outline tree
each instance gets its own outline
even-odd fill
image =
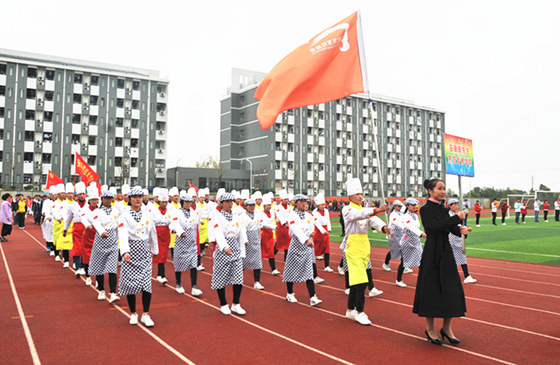
[[[537,190],[542,191],[551,191],[551,189],[543,184],[540,184],[539,189]]]
[[[200,168],[216,168],[216,169],[220,168],[220,164],[218,160],[212,156],[208,155],[209,156],[203,157],[202,161],[200,161],[196,162],[195,167]]]

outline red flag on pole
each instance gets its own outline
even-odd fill
[[[81,181],[85,183],[87,187],[91,181],[95,181],[101,177],[84,161],[80,155],[76,151],[75,170],[76,174],[81,174]]]
[[[268,129],[274,124],[279,114],[286,110],[310,105],[323,103],[342,98],[355,93],[369,91],[360,17],[359,12],[355,12],[345,19],[320,33],[309,41],[293,51],[278,63],[263,80],[255,93],[254,98],[261,101],[257,110],[257,116],[262,129]]]
[[[50,186],[57,185],[63,183],[63,180],[55,174],[50,170],[48,172],[46,186],[45,190],[46,189],[48,190]]]
[[[192,189],[193,187],[198,195],[198,191],[199,189],[190,182],[190,180],[188,181],[189,185],[189,190],[191,187]]]

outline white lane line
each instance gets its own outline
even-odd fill
[[[33,360],[33,364],[37,365],[41,364],[32,336],[30,332],[28,324],[16,289],[6,257],[3,248],[3,244],[0,243],[0,248],[8,277],[18,312],[27,341],[31,356]]]
[[[461,348],[452,346],[451,345],[443,344],[443,348],[444,347],[454,350],[460,351],[478,357],[504,364],[515,365],[515,363],[493,357]],[[425,340],[425,338],[418,336],[405,332],[372,323],[371,326],[377,328],[391,332],[420,340]],[[338,317],[342,318],[347,319],[344,315],[324,309],[317,307],[312,307],[309,305],[299,302],[293,304],[300,305],[332,315]],[[285,298],[276,294],[269,292],[259,290],[247,285],[243,286],[251,290],[255,290],[261,293],[275,297],[280,299],[285,300]],[[212,274],[200,271],[202,273],[211,276]]]
[[[266,328],[242,318],[235,315],[231,315],[230,317],[243,322],[258,329],[280,338],[284,340],[326,357],[341,363],[350,365],[352,363],[317,349],[310,346],[306,345],[301,342]],[[220,308],[207,302],[203,301],[196,297],[185,293],[183,295],[195,300],[200,303],[219,311]],[[176,290],[170,285],[165,283],[165,286],[173,290]],[[151,277],[153,281],[157,280],[153,277]],[[171,262],[168,259],[167,262]]]
[[[158,336],[150,330],[139,323],[137,327],[138,327],[152,338],[161,345],[168,350],[182,361],[187,364],[192,365],[196,364],[190,360]],[[110,304],[129,319],[131,314],[129,314],[121,308],[114,304]],[[37,244],[44,248],[47,246],[44,245],[33,236],[26,231],[24,231],[27,235],[31,237]],[[99,292],[94,286],[88,286],[92,289],[97,292]],[[72,268],[68,268],[73,272],[76,272]],[[85,280],[82,276],[81,280],[85,282]],[[108,298],[106,300],[108,303]]]

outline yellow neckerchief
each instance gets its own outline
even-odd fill
[[[179,207],[179,204],[172,201],[171,202],[176,209],[180,208]]]
[[[157,207],[155,208],[159,208],[159,204],[155,202],[152,203]]]
[[[62,203],[63,201],[63,199],[62,201],[59,197],[57,200],[57,201]]]
[[[259,210],[261,210],[261,206],[260,205],[256,205],[256,209]]]
[[[360,205],[356,204],[352,202],[350,202],[350,206],[356,209],[362,209],[364,208]]]
[[[129,203],[123,200],[122,201],[124,205],[124,206],[128,206],[129,204]]]
[[[72,204],[74,201],[75,200],[66,199],[69,204]]]
[[[113,207],[116,205],[116,201],[114,201],[111,203],[111,207],[112,205]]]

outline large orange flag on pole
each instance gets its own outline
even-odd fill
[[[44,189],[48,190],[50,186],[57,185],[63,183],[63,181],[60,177],[55,174],[50,170],[49,169],[47,177],[46,188]]]
[[[275,123],[279,114],[286,110],[310,105],[323,103],[342,98],[358,92],[369,92],[360,16],[359,12],[355,12],[345,19],[320,33],[309,41],[296,49],[279,62],[263,80],[254,95],[255,99],[261,101],[257,110],[257,116],[262,129],[268,129]]]
[[[83,158],[76,152],[75,166],[75,170],[76,174],[81,174],[81,181],[85,183],[87,187],[91,183],[89,182],[95,181],[101,177],[83,160]]]

